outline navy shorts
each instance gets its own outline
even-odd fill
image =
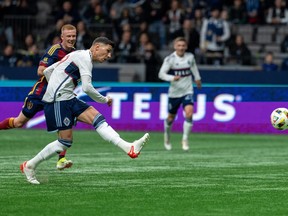
[[[42,98],[36,98],[31,95],[28,95],[25,99],[24,104],[22,108],[22,112],[27,118],[31,118],[35,116],[38,112],[43,110],[44,108],[44,101],[43,103]]]
[[[182,104],[183,108],[187,105],[194,105],[194,103],[193,94],[189,94],[182,97],[178,98],[169,98],[168,101],[168,112],[171,114],[177,114],[177,112],[181,104]]]
[[[65,101],[57,101],[53,103],[46,103],[44,107],[45,117],[46,119],[47,129],[49,132],[63,130],[70,129],[73,127],[76,116],[77,117],[82,113],[88,108],[90,107],[87,103],[83,101],[76,98],[73,98],[73,99]]]

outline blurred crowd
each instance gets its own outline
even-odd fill
[[[24,67],[38,65],[39,59],[43,51],[39,46],[37,31],[30,32],[23,38],[17,38],[17,32],[23,31],[25,27],[8,26],[3,23],[5,16],[35,16],[44,20],[48,17],[53,17],[53,24],[51,29],[44,38],[44,49],[53,44],[60,42],[60,30],[62,25],[68,23],[75,25],[78,31],[76,49],[86,49],[90,47],[91,43],[96,36],[106,36],[113,39],[116,44],[114,56],[111,62],[122,63],[144,63],[152,70],[158,70],[162,62],[160,52],[171,49],[173,39],[179,36],[185,37],[188,42],[188,51],[194,54],[199,64],[208,65],[222,65],[226,64],[249,65],[254,65],[251,51],[247,45],[241,32],[233,33],[233,27],[239,25],[273,25],[285,28],[288,23],[288,0],[92,0],[88,1],[66,0],[51,1],[44,0],[40,1],[28,0],[1,0],[0,5],[0,42],[1,46],[0,65]],[[284,60],[282,65],[276,65],[273,61],[273,52],[267,52],[263,64],[263,70],[277,70],[282,67],[287,70],[288,60]],[[281,42],[281,52],[286,53],[288,49],[288,36]],[[148,80],[155,80],[157,75],[152,75]],[[20,40],[20,44],[14,42]],[[270,65],[274,63],[277,67]]]

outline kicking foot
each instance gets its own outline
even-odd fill
[[[26,160],[25,162],[23,162],[20,166],[20,168],[21,172],[25,174],[28,182],[32,184],[40,184],[40,182],[36,179],[35,174],[35,170],[31,168],[29,168],[26,166],[27,162]]]
[[[145,144],[149,139],[149,137],[150,137],[148,133],[147,132],[144,136],[137,140],[133,142],[130,150],[128,153],[128,155],[132,158],[137,158],[140,153],[141,150]]]
[[[73,164],[74,163],[70,160],[68,160],[64,157],[60,159],[59,159],[57,163],[56,167],[58,170],[62,170],[66,168],[70,168]]]
[[[188,151],[189,149],[189,145],[188,140],[182,140],[182,148],[184,151]]]

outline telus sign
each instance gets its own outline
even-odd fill
[[[236,87],[232,86],[228,87],[217,86],[207,87],[204,86],[201,91],[196,90],[194,100],[195,99],[193,120],[194,124],[193,131],[198,132],[221,133],[287,133],[288,131],[278,131],[273,128],[270,123],[270,114],[276,107],[288,107],[286,87],[244,87]],[[80,86],[76,90],[77,97],[89,103],[101,112],[105,117],[108,123],[118,130],[141,131],[163,131],[163,121],[167,115],[168,99],[167,92],[168,90],[167,85],[131,86],[121,86],[117,85],[110,87],[104,87],[96,89],[103,94],[113,98],[113,104],[110,108],[105,104],[101,104],[94,102],[86,95],[82,91]],[[26,93],[31,89],[22,87],[17,88],[9,87],[0,87],[0,118],[3,119],[9,116],[13,116],[17,115],[21,109]],[[40,128],[46,128],[43,111],[28,122],[27,127]],[[173,125],[173,131],[181,132],[184,118],[182,107],[178,112],[176,121]],[[85,129],[92,127],[78,122],[76,129]]]

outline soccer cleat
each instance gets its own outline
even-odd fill
[[[73,164],[74,163],[70,160],[68,160],[64,157],[60,159],[59,159],[57,163],[56,167],[58,170],[62,170],[66,168],[70,168]]]
[[[164,146],[166,150],[171,150],[172,148],[172,146],[169,140],[169,137],[167,133],[164,133]]]
[[[35,174],[35,170],[31,168],[29,168],[26,166],[27,162],[26,160],[25,162],[23,162],[20,166],[20,168],[21,172],[25,174],[28,182],[32,184],[40,184],[40,182],[36,179]]]
[[[140,153],[140,152],[145,144],[149,139],[149,135],[147,132],[144,136],[137,140],[133,142],[129,152],[128,153],[129,156],[134,159],[135,158],[137,158]]]
[[[188,151],[189,149],[189,145],[188,140],[182,140],[182,148],[184,151]]]
[[[171,143],[168,143],[164,142],[164,146],[167,151],[168,149],[168,151],[172,149],[172,147]]]

